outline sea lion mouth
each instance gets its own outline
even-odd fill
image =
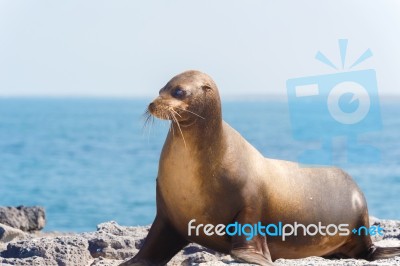
[[[175,126],[173,125],[176,125],[179,132],[182,137],[185,146],[186,148],[186,143],[181,127],[180,123],[183,123],[188,120],[188,118],[184,118],[182,113],[187,110],[181,108],[176,106],[174,107],[164,104],[151,102],[153,103],[150,103],[146,111],[145,115],[147,115],[147,116],[145,124],[145,127],[152,117],[156,117],[163,120],[170,120],[172,124],[171,123],[170,131],[172,131],[172,134],[175,135]],[[183,124],[182,127],[184,127]],[[179,109],[177,110],[174,109]]]
[[[145,126],[146,128],[150,121],[153,122],[155,117],[164,120],[170,120],[171,122],[170,130],[174,136],[176,131],[182,138],[183,142],[186,148],[186,143],[183,132],[183,128],[187,128],[193,126],[197,122],[199,118],[204,119],[205,118],[190,110],[185,109],[178,106],[171,106],[162,102],[152,101],[154,102],[150,103],[145,113],[146,118],[144,127]]]
[[[198,114],[186,108],[184,108],[177,106],[172,106],[167,104],[161,103],[157,103],[153,102],[149,104],[149,105],[146,112],[150,115],[163,120],[169,120],[176,123],[189,124],[193,121],[191,120],[198,120],[192,118],[198,118],[205,119],[205,118]]]
[[[150,103],[145,113],[146,119],[144,127],[147,127],[148,123],[154,121],[154,117],[164,120],[170,120],[171,122],[170,131],[174,137],[178,133],[182,138],[183,142],[186,148],[186,143],[185,138],[183,132],[183,128],[187,128],[191,127],[198,122],[199,118],[206,119],[195,112],[187,109],[188,105],[181,105],[183,104],[172,106],[168,101],[166,102],[159,98]]]
[[[160,119],[165,120],[169,120],[173,122],[179,123],[181,121],[179,120],[184,120],[181,113],[183,109],[177,107],[173,107],[165,104],[157,104],[153,102],[151,103],[150,103],[147,109],[148,113],[153,116]]]

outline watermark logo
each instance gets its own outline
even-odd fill
[[[293,136],[296,140],[312,142],[318,141],[321,145],[318,149],[304,151],[298,158],[299,163],[310,165],[326,165],[339,164],[333,160],[334,145],[332,140],[336,137],[346,137],[346,163],[377,163],[380,158],[380,151],[374,147],[359,143],[357,139],[360,134],[381,130],[382,126],[378,91],[375,70],[371,69],[361,70],[352,70],[373,55],[369,48],[354,62],[347,67],[346,57],[348,40],[344,39],[339,39],[339,47],[342,67],[338,67],[322,53],[318,51],[315,58],[326,65],[334,69],[335,73],[323,75],[296,78],[287,80],[287,92]]]
[[[195,224],[196,219],[192,219],[188,224],[188,236],[204,234],[208,236],[217,235],[222,236],[226,235],[231,236],[246,236],[246,240],[249,241],[258,235],[272,237],[280,237],[282,241],[286,241],[286,238],[290,236],[314,236],[318,235],[325,236],[332,236],[336,235],[345,236],[352,234],[360,236],[367,235],[375,236],[376,235],[383,235],[383,229],[379,225],[370,227],[368,228],[364,226],[350,230],[348,224],[338,224],[340,225],[332,224],[324,225],[320,222],[317,224],[310,224],[306,225],[295,222],[292,224],[284,224],[281,222],[264,225],[260,222],[253,224],[241,224],[237,222],[231,223],[227,225],[221,224],[214,225],[212,224]]]

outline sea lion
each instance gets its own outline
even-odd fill
[[[314,256],[362,258],[371,260],[400,255],[400,248],[382,248],[374,246],[369,235],[357,235],[350,232],[353,228],[369,227],[369,219],[366,201],[363,194],[351,177],[342,170],[334,167],[318,168],[304,168],[293,162],[265,158],[235,130],[222,120],[221,102],[217,86],[209,76],[198,71],[188,71],[174,77],[160,90],[159,95],[148,107],[150,114],[158,118],[171,120],[171,127],[162,150],[159,165],[156,191],[157,214],[142,248],[135,257],[120,265],[164,265],[178,252],[191,241],[214,250],[228,254],[240,261],[262,265],[273,265],[272,261],[281,258],[293,259]],[[284,242],[281,237],[257,235],[250,240],[243,234],[228,235],[208,234],[203,230],[190,234],[187,226],[195,224],[227,225],[235,223],[240,224],[260,225],[279,224],[288,224],[298,223],[303,225],[318,224],[348,224],[347,235],[336,234],[330,235],[326,234],[288,236]]]

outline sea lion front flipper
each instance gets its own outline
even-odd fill
[[[242,235],[235,234],[232,238],[232,245],[230,253],[233,258],[239,261],[249,263],[260,265],[274,265],[271,258],[270,252],[268,248],[266,240],[266,236],[258,235],[254,235],[250,240],[248,235],[240,234]],[[247,207],[242,210],[237,216],[235,220],[236,221],[243,226],[243,225],[248,224],[252,225],[257,223],[258,216],[256,208],[252,207]]]
[[[141,249],[133,258],[119,265],[122,266],[155,265],[164,265],[177,253],[190,242],[180,236],[172,226],[164,219],[157,215],[153,223]]]

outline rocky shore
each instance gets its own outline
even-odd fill
[[[97,225],[97,231],[93,232],[76,234],[48,233],[40,232],[41,226],[36,226],[37,230],[32,230],[35,225],[39,225],[38,221],[42,221],[44,226],[44,210],[42,215],[33,215],[29,211],[31,219],[27,219],[28,223],[14,223],[12,227],[5,218],[0,207],[0,265],[13,265],[26,266],[36,265],[45,266],[49,265],[82,266],[118,265],[125,260],[135,255],[140,248],[149,230],[149,226],[124,227],[112,221]],[[195,244],[190,244],[170,261],[167,265],[247,265],[235,262],[229,255],[221,254]],[[288,260],[280,259],[276,261],[276,265],[375,265],[400,265],[400,257],[390,259],[371,262],[363,260],[346,259],[340,260],[329,260],[318,257],[310,257],[305,259],[295,260]],[[384,230],[384,236],[374,237],[374,243],[381,246],[400,246],[400,221],[382,220],[371,217],[371,225],[380,225]],[[41,213],[40,208],[32,213]]]

